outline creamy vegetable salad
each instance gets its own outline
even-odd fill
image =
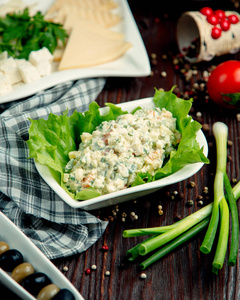
[[[105,194],[123,189],[131,185],[139,172],[147,173],[154,175],[154,171],[162,167],[165,158],[169,156],[171,151],[175,149],[180,141],[181,137],[180,133],[176,128],[176,121],[171,112],[165,109],[155,108],[153,109],[139,109],[133,114],[125,114],[118,116],[116,120],[106,121],[102,122],[92,133],[83,132],[81,136],[81,142],[78,151],[72,151],[68,154],[70,160],[65,167],[65,171],[63,180],[70,192],[75,194],[88,188],[92,188],[101,194]]]

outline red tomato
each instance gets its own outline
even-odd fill
[[[215,68],[212,72],[208,80],[207,85],[208,92],[210,99],[219,105],[226,108],[237,108],[237,103],[239,108],[239,102],[236,98],[240,92],[240,61],[231,60],[222,63]],[[226,103],[234,100],[235,102],[236,106]],[[222,94],[233,94],[224,97]]]

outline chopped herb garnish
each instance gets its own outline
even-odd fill
[[[23,12],[19,12],[9,13],[4,17],[0,18],[0,53],[6,51],[7,51],[9,56],[16,58],[23,58],[28,59],[29,53],[32,51],[36,51],[44,47],[46,47],[52,54],[55,49],[57,45],[58,40],[60,40],[65,44],[67,36],[66,32],[61,24],[50,22],[44,19],[44,15],[40,12],[37,12],[34,16],[30,16],[28,8],[25,8]]]

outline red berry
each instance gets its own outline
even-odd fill
[[[219,19],[224,19],[225,17],[225,12],[224,11],[219,9],[220,10],[217,10],[214,12],[215,16]]]
[[[209,15],[211,16],[207,16],[207,20],[209,24],[210,23],[212,25],[217,25],[219,22],[218,16],[217,18],[215,15]]]
[[[237,24],[239,22],[239,18],[235,15],[229,15],[228,17],[228,21],[232,24]]]
[[[200,13],[206,16],[209,16],[213,14],[213,10],[209,7],[204,7],[200,9]]]
[[[221,21],[220,24],[222,30],[224,31],[228,31],[230,28],[230,22],[226,19],[225,19]]]
[[[88,276],[91,272],[91,269],[89,268],[88,267],[85,271],[85,272]]]
[[[218,39],[221,35],[221,29],[217,27],[213,27],[212,30],[211,35],[213,39]]]

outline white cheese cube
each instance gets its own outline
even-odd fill
[[[0,56],[0,60],[6,60],[8,58],[8,54],[7,51],[5,51],[1,53]]]
[[[11,84],[14,84],[22,81],[22,78],[17,66],[16,60],[12,57],[9,57],[9,58],[1,60],[0,61],[0,69],[4,74],[5,75],[10,79]]]
[[[1,60],[0,61],[0,70],[4,72],[5,73],[7,72],[8,68],[18,67],[17,66],[16,62],[13,57],[9,57],[9,58]]]
[[[4,71],[4,75],[6,75],[9,79],[11,83],[11,84],[15,84],[20,82],[22,81],[22,77],[19,71],[18,67],[9,67],[8,69]]]
[[[15,59],[15,61],[18,67],[19,66],[25,64],[30,64],[30,62],[29,62],[25,59]]]
[[[0,95],[3,95],[11,91],[12,90],[12,86],[10,81],[8,77],[4,75],[0,75]]]
[[[36,66],[41,62],[43,61],[47,61],[52,62],[53,60],[53,56],[49,50],[45,47],[42,48],[42,49],[35,51],[31,51],[28,58],[29,62]]]
[[[18,65],[18,68],[22,77],[24,83],[29,83],[36,80],[40,78],[40,75],[37,68],[31,64],[25,63]]]
[[[44,76],[49,75],[52,71],[52,64],[48,61],[43,61],[39,63],[36,66],[37,70],[38,69],[40,76]]]

